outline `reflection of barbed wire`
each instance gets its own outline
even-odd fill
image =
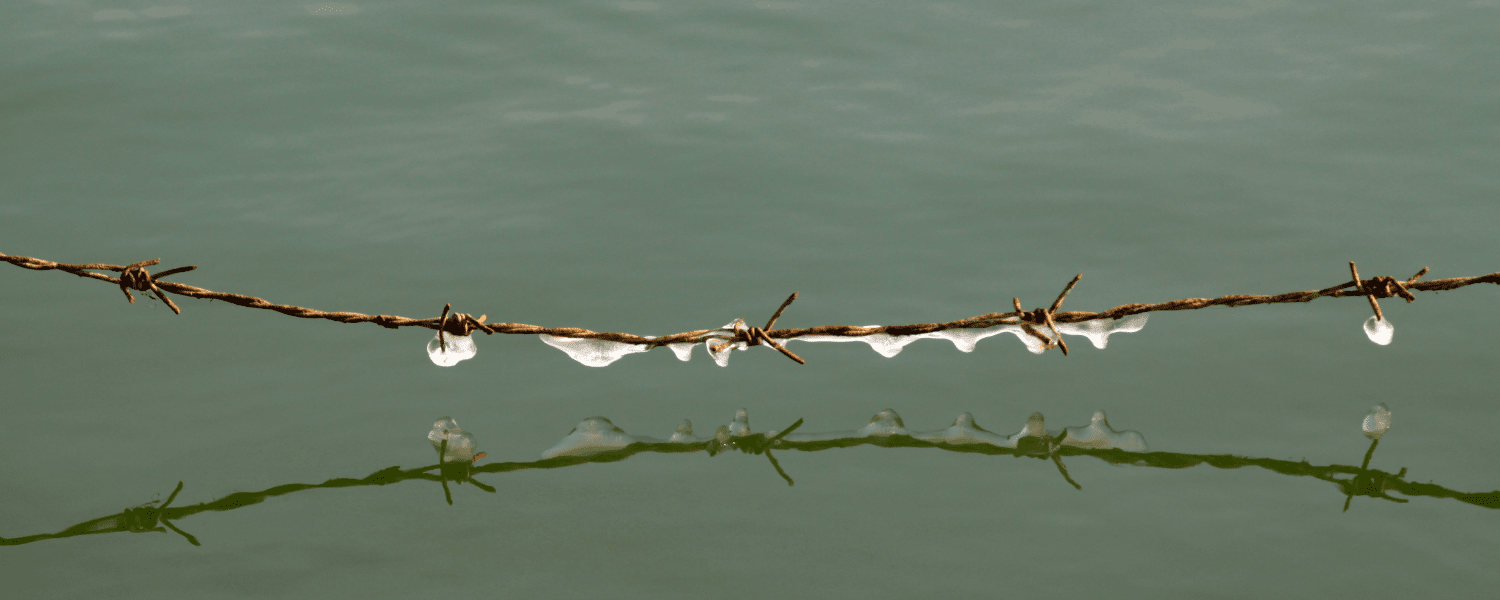
[[[563,456],[528,462],[503,462],[475,465],[468,462],[449,462],[408,469],[393,466],[360,478],[334,478],[319,484],[286,484],[255,492],[236,492],[213,501],[186,506],[169,506],[183,487],[181,481],[164,504],[151,503],[73,525],[59,532],[14,538],[0,538],[0,546],[20,545],[43,540],[101,533],[163,531],[159,522],[198,546],[198,540],[169,522],[203,512],[232,510],[260,503],[270,498],[312,489],[380,486],[413,480],[442,482],[450,505],[452,500],[446,489],[446,482],[469,483],[492,494],[496,489],[473,478],[479,474],[500,474],[533,469],[554,469],[586,464],[618,462],[642,453],[676,454],[706,451],[711,455],[730,450],[766,455],[781,477],[791,485],[792,481],[769,450],[817,451],[862,446],[889,448],[926,448],[961,453],[1052,460],[1069,484],[1082,489],[1067,473],[1062,458],[1088,455],[1112,464],[1171,469],[1182,469],[1204,464],[1221,469],[1256,467],[1288,476],[1311,477],[1336,484],[1341,495],[1374,497],[1402,503],[1408,500],[1388,496],[1389,491],[1412,497],[1451,498],[1483,508],[1500,509],[1500,490],[1482,493],[1464,493],[1431,483],[1406,482],[1406,468],[1395,474],[1367,467],[1379,439],[1373,442],[1362,465],[1319,465],[1266,458],[1163,452],[1133,452],[1059,445],[1057,439],[1043,436],[1029,437],[1013,448],[980,443],[960,444],[935,443],[906,435],[852,437],[813,441],[790,441],[782,438],[800,426],[802,420],[772,436],[757,432],[729,440],[715,439],[692,443],[635,442],[625,447],[584,456]]]
[[[705,342],[771,346],[799,363],[806,362],[772,338],[783,340],[807,336],[863,337],[872,335],[911,336],[952,329],[985,328],[1000,325],[1018,325],[1048,348],[1057,347],[1068,353],[1055,324],[1120,318],[1150,312],[1192,310],[1222,305],[1231,307],[1264,304],[1307,302],[1322,297],[1367,297],[1378,319],[1384,319],[1376,299],[1399,296],[1410,302],[1414,300],[1411,291],[1445,291],[1482,283],[1500,284],[1500,272],[1474,277],[1419,281],[1428,268],[1403,281],[1385,275],[1361,280],[1353,262],[1349,263],[1353,280],[1319,290],[1294,292],[1275,295],[1230,295],[1212,299],[1192,298],[1155,304],[1125,304],[1102,312],[1058,311],[1064,300],[1082,276],[1075,277],[1049,307],[1025,311],[1019,299],[1013,298],[1013,312],[991,313],[950,322],[872,327],[833,325],[805,328],[769,330],[797,294],[791,294],[763,328],[744,326],[741,319],[732,330],[697,330],[651,338],[626,333],[596,332],[580,328],[551,328],[515,323],[486,323],[487,316],[474,317],[465,313],[443,314],[441,318],[419,319],[388,315],[369,315],[352,312],[331,312],[274,303],[254,296],[217,292],[161,278],[193,270],[196,266],[179,267],[153,275],[144,268],[161,263],[159,259],[124,265],[58,263],[35,258],[0,254],[0,259],[23,268],[35,270],[57,270],[118,285],[132,303],[132,290],[153,294],[178,314],[181,310],[165,295],[169,293],[194,298],[219,300],[246,307],[270,310],[297,317],[323,319],[344,323],[374,323],[388,328],[421,327],[464,337],[477,330],[490,334],[542,334],[559,337],[593,339],[648,346]],[[119,278],[94,271],[119,271]],[[1039,330],[1046,327],[1053,335],[1049,336]]]

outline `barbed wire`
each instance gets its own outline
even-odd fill
[[[451,304],[445,306],[439,318],[419,319],[390,315],[370,315],[348,311],[333,312],[277,303],[249,295],[218,292],[163,278],[197,269],[197,265],[173,268],[153,275],[145,268],[160,264],[160,258],[126,265],[59,263],[31,257],[0,254],[0,260],[29,270],[56,270],[117,285],[132,304],[135,290],[161,300],[177,315],[182,311],[166,294],[203,299],[218,300],[245,307],[275,311],[292,317],[329,320],[342,323],[373,323],[387,328],[418,327],[436,330],[444,351],[447,346],[446,335],[470,336],[475,330],[490,334],[550,335],[555,337],[593,339],[654,347],[675,344],[711,343],[709,350],[715,353],[740,342],[748,346],[768,345],[800,364],[807,362],[777,341],[807,336],[863,337],[872,335],[911,336],[953,329],[985,328],[1001,325],[1016,325],[1039,341],[1042,349],[1058,348],[1066,355],[1069,351],[1056,324],[1120,318],[1144,313],[1203,309],[1214,306],[1236,307],[1265,304],[1302,303],[1325,297],[1365,297],[1378,320],[1385,321],[1377,299],[1399,296],[1409,303],[1415,300],[1412,291],[1446,291],[1482,283],[1500,284],[1500,272],[1479,276],[1420,281],[1430,270],[1425,267],[1405,281],[1384,275],[1362,280],[1353,261],[1348,264],[1353,279],[1327,288],[1270,295],[1238,294],[1209,299],[1191,298],[1154,304],[1128,303],[1101,312],[1059,311],[1065,299],[1082,278],[1080,273],[1068,283],[1049,307],[1024,310],[1019,298],[1012,298],[1013,312],[996,312],[948,322],[870,327],[831,325],[804,328],[770,329],[799,294],[789,296],[763,327],[746,326],[743,319],[737,319],[729,329],[699,329],[655,338],[616,332],[599,332],[573,327],[552,328],[518,323],[487,323],[487,314],[476,318],[467,313],[451,313]],[[119,272],[118,278],[96,271]]]

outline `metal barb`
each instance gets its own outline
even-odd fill
[[[1378,321],[1384,321],[1383,314],[1372,290],[1366,290],[1364,284],[1360,279],[1355,262],[1350,260],[1349,264],[1350,270],[1354,280],[1354,284],[1356,292],[1364,294],[1368,301]]]

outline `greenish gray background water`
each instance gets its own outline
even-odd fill
[[[444,303],[494,320],[658,335],[765,318],[790,291],[802,293],[780,326],[945,321],[1050,300],[1073,273],[1086,273],[1066,308],[1096,311],[1123,303],[1315,289],[1347,280],[1348,259],[1369,275],[1452,277],[1497,271],[1497,2],[609,2],[111,3],[18,1],[0,8],[0,251],[64,262],[199,264],[182,282],[316,308],[433,318]],[[1393,346],[1372,345],[1358,328],[1370,311],[1360,299],[1153,315],[1145,331],[1114,337],[1109,349],[1031,356],[1009,335],[983,341],[972,355],[926,340],[887,360],[860,344],[797,345],[806,367],[758,347],[717,368],[701,351],[684,364],[662,349],[590,369],[529,336],[481,337],[477,359],[443,370],[423,356],[429,331],[311,321],[184,298],[181,317],[95,282],[3,266],[0,286],[0,536],[50,532],[164,495],[185,480],[179,506],[244,491],[430,463],[429,424],[451,414],[495,460],[533,460],[582,418],[601,413],[632,433],[664,437],[685,417],[707,433],[745,406],[757,430],[806,419],[805,432],[856,428],[879,409],[895,408],[915,430],[945,427],[960,410],[1007,434],[1041,410],[1052,426],[1084,424],[1095,408],[1163,450],[1358,464],[1366,445],[1358,423],[1372,403],[1389,403],[1396,419],[1371,465],[1468,492],[1500,488],[1495,390],[1496,290],[1489,285],[1383,304],[1397,331]],[[1252,469],[1149,469],[1072,458],[1073,490],[1047,462],[871,447],[778,456],[798,484],[788,488],[760,456],[642,455],[623,462],[484,476],[496,495],[458,486],[451,508],[432,483],[303,492],[178,522],[205,544],[194,548],[173,534],[83,536],[0,549],[0,585],[31,598],[407,596],[434,592],[506,597],[909,597],[934,594],[1188,598],[1482,596],[1500,583],[1493,565],[1500,514],[1447,499],[1356,500],[1347,514],[1334,485]]]

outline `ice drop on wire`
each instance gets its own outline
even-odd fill
[[[443,348],[443,341],[436,335],[427,343],[427,353],[434,364],[446,367],[454,366],[459,362],[475,357],[477,351],[477,347],[471,336],[462,336],[444,333],[442,337],[446,339],[446,349]]]
[[[625,343],[599,339],[561,337],[542,334],[537,337],[545,343],[563,351],[571,358],[584,365],[594,367],[604,367],[618,360],[627,354],[647,352],[651,349],[650,345]]]
[[[1371,341],[1380,345],[1389,345],[1393,338],[1394,326],[1387,320],[1379,319],[1373,316],[1365,321],[1363,328],[1366,334]]]

